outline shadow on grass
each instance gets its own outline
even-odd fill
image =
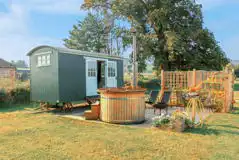
[[[232,114],[239,114],[239,107],[234,107],[231,113]]]
[[[239,130],[238,130],[239,128],[235,126],[227,125],[211,125],[209,126],[198,127],[193,129],[188,129],[184,132],[187,133],[195,134],[206,135],[219,135],[224,134],[239,135]],[[217,129],[217,127],[223,127],[223,129]],[[237,129],[237,131],[233,130],[229,130],[232,129]],[[212,127],[214,128],[209,128]]]
[[[89,106],[86,106],[82,107],[75,107],[71,110],[68,110],[64,111],[59,107],[54,107],[50,108],[47,110],[43,110],[39,109],[38,111],[31,113],[34,114],[49,113],[56,115],[77,115],[75,116],[79,115],[83,115],[86,110],[91,110],[91,107]]]
[[[198,128],[188,129],[184,132],[187,133],[195,134],[208,135],[219,135],[220,133],[221,132],[215,129],[210,129],[207,127],[196,127]]]
[[[211,126],[221,127],[233,129],[238,129],[239,131],[239,127],[230,125],[213,125]]]
[[[37,108],[37,107],[36,105],[31,103],[32,104],[13,104],[9,105],[3,104],[1,102],[0,107],[0,111],[1,113],[12,112],[25,110],[30,108],[33,109]]]

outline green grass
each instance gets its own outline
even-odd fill
[[[239,91],[239,84],[237,83],[235,84],[234,85],[234,91]]]
[[[16,159],[20,160],[23,159],[27,160],[38,159],[58,159],[56,160],[65,159],[105,159],[153,159],[157,160],[162,159],[210,159],[214,160],[225,159],[231,160],[239,159],[239,111],[237,107],[234,113],[228,114],[216,114],[212,115],[208,118],[206,127],[187,131],[186,133],[175,133],[149,128],[136,128],[128,126],[101,124],[74,120],[58,117],[56,115],[48,113],[34,114],[28,111],[21,111],[0,113],[0,160]],[[27,109],[29,106],[25,106]]]
[[[12,105],[1,103],[0,104],[0,113],[12,112],[25,110],[31,108],[29,109],[33,109],[37,107],[39,106],[36,104],[18,104]]]

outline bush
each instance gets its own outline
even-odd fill
[[[155,117],[152,119],[153,123],[152,125],[155,127],[163,129],[166,129],[178,132],[182,132],[186,129],[188,128],[192,128],[196,125],[190,118],[186,112],[182,112],[177,110],[178,111],[173,112],[171,116],[167,115],[163,115]]]
[[[13,99],[13,103],[17,104],[21,104],[23,103],[25,104],[30,102],[30,93],[29,89],[21,88],[17,88],[10,91],[10,97],[14,98]]]
[[[153,90],[151,89],[156,90],[160,90],[161,86],[160,85],[161,81],[158,79],[153,79],[149,81],[140,80],[138,81],[138,85],[143,88],[145,88],[149,90]]]
[[[30,103],[30,93],[29,89],[25,88],[15,88],[17,89],[13,89],[9,91],[8,92],[3,89],[0,90],[0,103],[3,104],[7,105],[12,104],[25,104]]]
[[[6,100],[7,94],[5,90],[6,89],[0,89],[0,103],[4,103]]]
[[[170,122],[170,116],[169,115],[165,116],[167,115],[163,115],[155,117],[153,119],[153,126],[156,127],[161,127],[168,126]]]

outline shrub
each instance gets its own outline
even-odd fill
[[[17,89],[13,89],[9,91],[8,92],[3,89],[0,90],[0,103],[7,105],[10,104],[25,104],[30,103],[30,93],[29,89],[25,88],[15,88]]]
[[[149,90],[153,89],[153,90],[157,89],[160,90],[160,85],[161,81],[158,79],[153,79],[149,81],[147,80],[148,81],[143,80],[139,80],[138,83],[139,86],[143,88],[145,88]]]
[[[167,115],[163,115],[155,117],[152,119],[153,121],[152,125],[159,128],[172,130],[177,132],[181,132],[185,130],[187,128],[192,128],[196,125],[190,118],[186,112],[182,112],[177,110],[178,111],[173,112],[171,116]]]
[[[4,103],[6,100],[7,94],[5,90],[6,89],[0,89],[0,103]]]
[[[182,112],[178,110],[174,111],[176,112],[173,112],[171,117],[172,121],[180,120],[184,121],[185,125],[185,128],[190,128],[194,127],[194,123],[190,118],[187,112]]]
[[[29,103],[30,101],[30,93],[29,89],[25,88],[17,88],[12,90],[11,90],[9,94],[10,97],[13,97],[13,103],[17,104],[22,103]]]
[[[163,115],[155,117],[153,119],[153,126],[156,127],[161,127],[168,126],[170,122],[170,116],[168,115]]]

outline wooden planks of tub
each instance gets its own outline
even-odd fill
[[[133,89],[117,88],[109,88],[105,89],[99,89],[100,95],[101,110],[100,113],[100,119],[105,122],[112,123],[120,124],[135,123],[140,123],[144,122],[145,118],[145,93],[146,89],[140,88]]]

